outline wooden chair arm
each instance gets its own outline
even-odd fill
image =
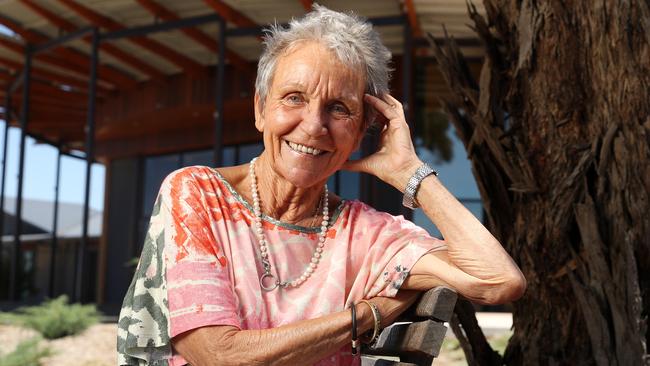
[[[389,360],[372,357],[362,356],[362,366],[416,366],[423,365],[430,366],[433,359],[438,356],[447,328],[443,323],[451,319],[457,298],[456,292],[446,287],[436,287],[422,294],[419,300],[395,323],[383,329],[376,343],[363,348],[363,354],[369,355],[397,357],[400,361]],[[404,323],[404,319],[411,322]]]

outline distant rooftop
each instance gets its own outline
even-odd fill
[[[23,231],[23,235],[40,235],[44,234],[51,235],[52,231],[54,208],[54,203],[50,201],[30,199],[23,199],[22,209]],[[75,203],[64,203],[60,202],[58,212],[58,220],[56,233],[59,238],[76,238],[81,237],[82,231],[82,227],[83,205]],[[3,241],[12,240],[14,232],[16,201],[15,197],[5,197],[4,210],[4,224]],[[102,211],[91,209],[89,210],[88,233],[88,237],[97,237],[101,236],[102,226]]]

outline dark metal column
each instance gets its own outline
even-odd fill
[[[29,119],[31,70],[32,56],[32,50],[30,45],[25,46],[25,59],[23,71],[23,88],[22,107],[20,119],[20,130],[21,128],[18,176],[18,186],[16,200],[15,218],[14,247],[12,253],[12,259],[10,279],[10,300],[14,301],[19,300],[22,287],[19,282],[22,281],[21,241],[20,237],[22,230],[22,200],[24,173],[25,147],[27,128]]]
[[[410,102],[411,98],[412,78],[412,67],[413,41],[411,28],[407,20],[404,24],[403,32],[403,40],[404,44],[403,48],[402,65],[402,99],[401,101],[404,107],[405,114],[412,136],[414,132],[414,123],[412,116]]]
[[[5,105],[5,127],[3,141],[3,143],[1,177],[2,180],[0,184],[0,211],[2,215],[0,218],[0,238],[4,236],[4,226],[5,212],[4,208],[5,188],[6,175],[7,153],[8,135],[11,117],[11,89],[7,87]],[[4,245],[0,239],[0,266],[3,263],[2,259],[3,255]],[[4,278],[0,278],[0,281],[8,281]],[[0,298],[4,297],[4,293],[0,293]]]
[[[219,35],[218,40],[219,44],[215,94],[216,94],[215,115],[214,148],[213,163],[214,167],[219,167],[223,165],[223,118],[224,120],[223,111],[224,100],[225,66],[226,34],[226,22],[220,16],[218,21]]]
[[[56,256],[58,243],[57,242],[58,211],[59,201],[59,190],[60,176],[61,160],[62,156],[61,151],[61,147],[58,147],[56,170],[55,177],[55,196],[53,212],[52,235],[50,246],[50,257],[48,295],[50,298],[54,298],[54,286],[56,273],[55,269],[56,265]]]
[[[408,21],[405,21],[403,25],[403,39],[402,74],[402,103],[404,108],[404,112],[410,131],[412,139],[414,137],[415,127],[414,115],[412,112],[411,99],[412,101],[412,79],[413,45],[412,30]],[[413,219],[413,211],[407,208],[402,206],[400,211],[405,218],[409,219]]]
[[[74,296],[75,300],[79,302],[83,300],[82,292],[84,281],[84,262],[86,249],[88,238],[88,227],[89,205],[91,181],[91,170],[94,159],[95,127],[95,114],[97,74],[99,40],[99,31],[95,27],[92,32],[92,46],[88,101],[85,150],[86,152],[86,162],[84,203],[81,241],[77,249],[75,277],[75,291]]]

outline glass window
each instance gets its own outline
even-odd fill
[[[338,188],[339,195],[343,198],[349,200],[360,199],[360,173],[341,170],[339,173],[339,182],[340,186]],[[351,160],[361,159],[361,153],[359,149],[351,154],[350,159]]]
[[[167,175],[180,168],[180,155],[178,154],[150,157],[144,158],[143,194],[143,216],[148,219],[151,214],[153,206],[162,182]]]
[[[255,157],[260,155],[264,149],[263,143],[254,143],[256,144],[239,145],[239,159],[238,164],[244,164],[249,162]]]
[[[236,150],[239,148],[237,147],[228,146],[223,148],[223,162],[222,162],[224,167],[237,165],[236,156]]]
[[[213,150],[203,150],[199,151],[187,152],[182,154],[182,161],[181,165],[185,167],[190,166],[197,166],[195,165],[203,166],[207,166],[211,167],[213,158]]]

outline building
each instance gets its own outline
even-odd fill
[[[168,0],[19,1],[11,0],[0,4],[0,23],[9,30],[9,36],[0,37],[0,93],[5,99],[4,116],[10,125],[20,127],[24,134],[57,147],[61,153],[84,157],[89,162],[100,162],[106,166],[105,198],[102,233],[98,242],[96,265],[86,257],[92,247],[90,238],[89,211],[85,204],[80,239],[75,247],[72,298],[88,301],[96,301],[109,307],[119,305],[132,273],[123,266],[138,255],[154,198],[162,178],[173,169],[188,165],[227,165],[247,162],[261,151],[260,137],[253,125],[252,95],[256,61],[261,51],[260,39],[261,26],[276,21],[282,24],[311,8],[311,1],[247,1],[195,0],[179,2]],[[394,56],[393,94],[405,103],[410,122],[437,109],[446,89],[436,69],[424,34],[428,32],[438,41],[444,38],[442,22],[461,46],[471,68],[478,70],[483,50],[468,26],[467,8],[464,0],[367,0],[351,2],[333,0],[320,3],[336,10],[349,10],[368,18],[375,24]],[[332,179],[332,189],[347,198],[360,198],[380,209],[402,214],[400,193],[370,177],[342,172]],[[23,292],[17,281],[24,270],[25,243],[21,235],[15,235],[11,246],[10,287],[4,295],[6,299],[21,300]],[[370,153],[375,143],[370,136],[358,156]],[[17,233],[28,228],[18,219]],[[16,204],[17,215],[24,218],[21,205]]]
[[[54,202],[29,199],[23,199],[21,250],[26,275],[22,277],[21,297],[29,301],[39,301],[46,297],[55,297],[61,294],[71,294],[74,290],[74,269],[75,249],[81,241],[83,205],[68,203],[59,203],[56,221],[56,235],[51,231],[55,221]],[[0,244],[0,269],[3,278],[9,278],[11,251],[15,238],[15,198],[5,197],[3,216],[3,231]],[[87,258],[90,268],[97,267],[99,242],[102,232],[103,212],[91,209],[89,214]],[[0,292],[7,292],[9,281],[0,281]],[[90,287],[95,281],[91,280],[85,283]],[[96,275],[94,271],[89,271],[89,275]],[[92,287],[85,290],[92,291]]]

